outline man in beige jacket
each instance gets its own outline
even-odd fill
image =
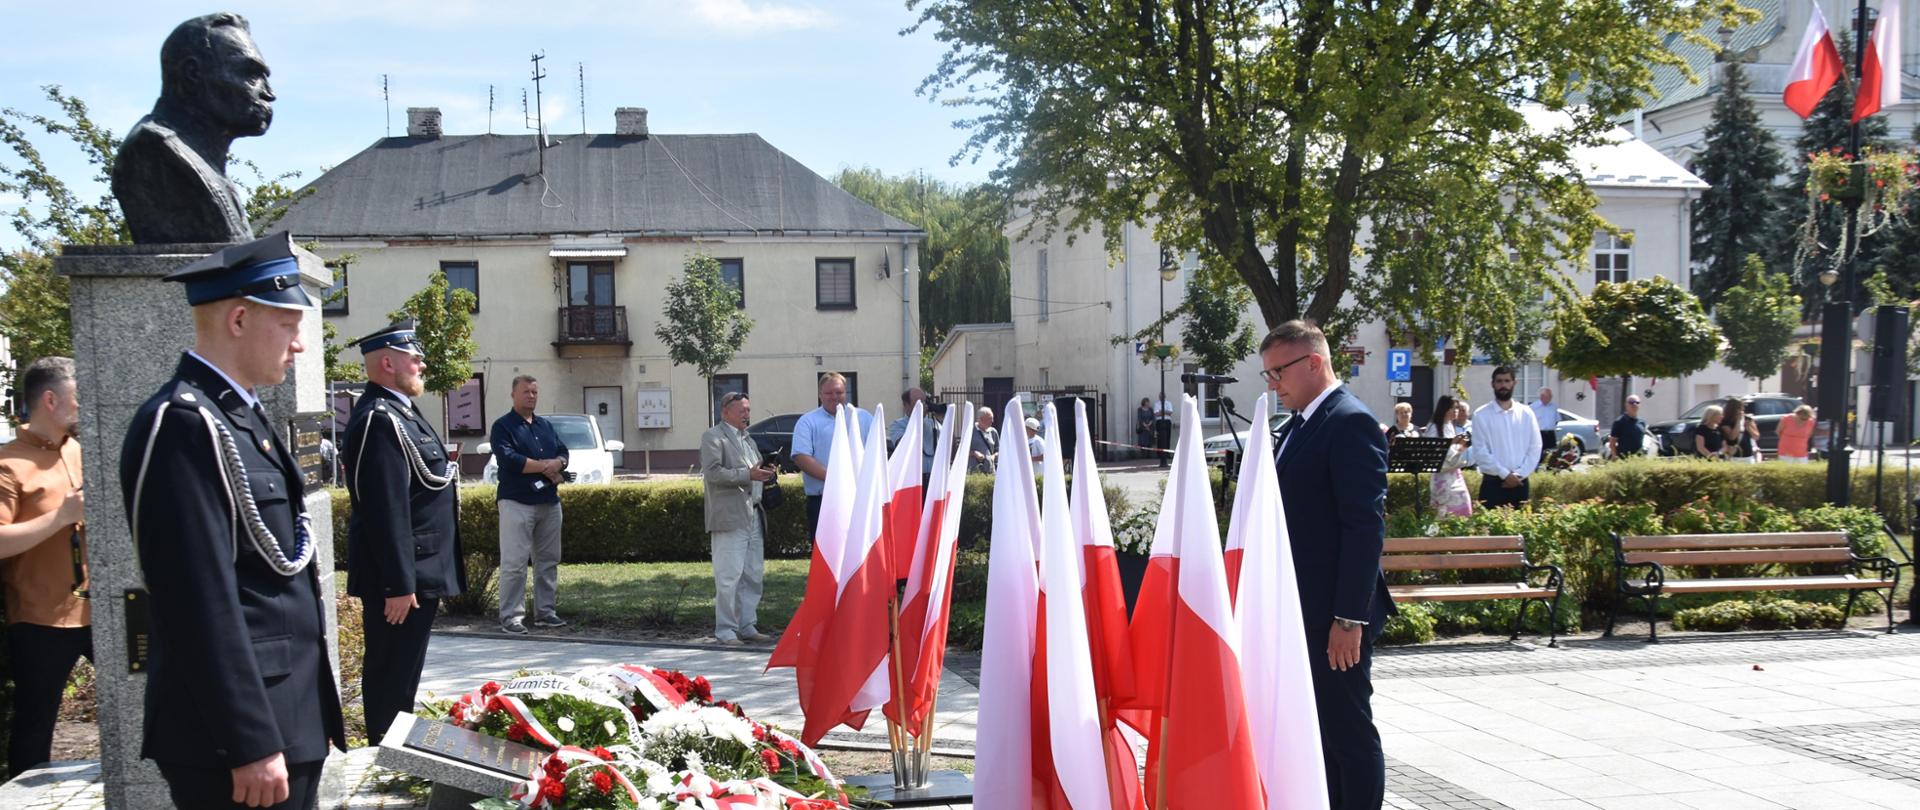
[[[735,644],[763,639],[755,626],[757,609],[763,588],[764,544],[764,516],[761,506],[762,485],[775,479],[775,471],[762,465],[762,459],[746,430],[750,420],[750,402],[744,394],[731,391],[721,399],[721,422],[704,432],[700,446],[700,461],[705,487],[705,527],[710,533],[716,587],[714,636],[722,643]]]

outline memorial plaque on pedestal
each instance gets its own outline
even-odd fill
[[[936,770],[928,773],[927,785],[919,788],[896,789],[891,774],[864,775],[847,777],[844,781],[849,785],[865,788],[870,801],[895,807],[942,806],[957,804],[972,804],[973,782],[971,775],[962,772],[949,770]]]
[[[544,754],[537,749],[442,722],[416,718],[406,731],[404,747],[429,752],[466,764],[511,776],[525,778],[536,770]]]
[[[417,717],[409,712],[399,712],[378,746],[374,763],[383,768],[408,773],[433,783],[427,810],[464,810],[480,799],[503,796],[536,772],[545,754],[527,746],[486,736],[438,721]]]
[[[297,414],[289,426],[289,446],[293,448],[305,487],[311,488],[333,483],[328,461],[321,452],[321,444],[330,426],[331,414],[326,412]]]

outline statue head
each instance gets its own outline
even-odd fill
[[[176,27],[161,46],[162,85],[161,104],[193,115],[233,138],[265,134],[272,120],[272,102],[276,99],[268,81],[270,71],[252,41],[248,21],[236,13],[224,12],[189,19]]]

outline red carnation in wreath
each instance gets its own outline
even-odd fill
[[[594,787],[602,794],[609,794],[613,786],[613,779],[610,773],[604,769],[600,769],[591,775],[591,781]]]

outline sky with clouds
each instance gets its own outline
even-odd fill
[[[532,93],[530,54],[546,53],[542,105],[550,132],[559,135],[582,131],[579,70],[584,65],[587,131],[610,132],[615,106],[647,107],[653,131],[665,133],[757,133],[811,168],[828,177],[843,167],[871,166],[895,174],[920,171],[954,183],[985,180],[992,159],[949,165],[966,138],[952,123],[967,113],[916,92],[944,50],[928,31],[901,35],[917,19],[902,0],[269,0],[224,4],[248,18],[279,98],[272,128],[264,137],[236,141],[234,155],[257,163],[268,175],[297,170],[308,180],[388,134],[380,77],[389,78],[393,134],[404,134],[407,106],[439,107],[448,135],[488,132],[488,86],[493,88],[492,132],[526,133],[520,95]],[[95,121],[121,134],[150,109],[159,88],[158,45],[178,22],[219,8],[164,0],[106,0],[87,4],[84,22],[65,4],[39,0],[0,0],[0,14],[11,34],[0,54],[0,106],[52,115],[41,87],[56,84],[88,103]],[[91,174],[79,153],[50,137],[37,138],[56,173],[71,180]],[[17,247],[21,240],[9,230],[0,234],[0,247]]]

